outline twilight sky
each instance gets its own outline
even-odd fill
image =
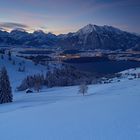
[[[75,31],[89,23],[93,24],[102,25],[111,25],[127,31],[133,32],[140,33],[140,0],[0,0],[0,29],[7,30],[18,28],[23,28],[30,32],[34,30],[41,29],[47,32],[52,32],[56,34],[70,32]]]

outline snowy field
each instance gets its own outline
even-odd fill
[[[13,103],[0,105],[0,136],[2,140],[140,140],[140,110],[139,112],[140,105],[140,80],[124,81],[119,83],[99,85],[94,85],[89,87],[88,95],[83,97],[82,95],[77,94],[78,87],[74,87],[54,88],[43,91],[39,94],[20,94],[16,93],[15,98]]]
[[[77,94],[78,90],[78,86],[44,89],[40,93],[26,94],[23,92],[14,92],[14,102],[0,105],[0,140],[140,140],[140,78],[132,80],[128,80],[128,78],[124,78],[121,82],[116,82],[108,84],[94,85],[89,86],[88,94],[84,96]],[[10,65],[3,62],[7,67],[10,74],[10,78],[13,86],[17,85],[17,80],[21,80],[24,76],[18,72],[14,73],[15,66]],[[32,72],[37,72],[44,69],[41,65],[38,70],[32,66],[31,62],[25,62],[30,66],[26,68],[29,70],[25,75]],[[136,71],[132,70],[129,70],[130,73],[133,72],[139,73],[140,71],[138,68]],[[128,72],[127,70],[122,73]],[[17,77],[15,74],[17,73]]]

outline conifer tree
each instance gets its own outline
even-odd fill
[[[12,92],[9,79],[6,68],[4,67],[3,67],[0,72],[0,104],[5,103],[12,102],[13,98]]]
[[[12,60],[11,56],[11,52],[9,50],[8,54],[8,58],[10,62]]]

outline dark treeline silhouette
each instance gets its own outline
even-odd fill
[[[92,83],[92,79],[87,73],[81,72],[76,69],[68,66],[61,69],[57,68],[52,71],[49,71],[45,74],[47,75],[42,74],[38,74],[32,75],[27,76],[22,82],[18,88],[17,86],[17,90],[20,91],[27,90],[25,89],[31,88],[36,89],[34,90],[38,91],[44,86],[51,88],[52,87],[70,86],[74,85],[78,85],[82,83],[82,82],[86,82],[88,84]]]

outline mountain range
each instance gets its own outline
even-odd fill
[[[100,26],[89,24],[82,28],[76,32],[65,34],[56,35],[51,33],[46,33],[41,30],[34,31],[33,33],[29,33],[21,29],[12,30],[11,32],[1,31],[0,32],[0,46],[9,45],[25,46],[42,47],[56,47],[66,49],[85,49],[83,50],[92,49],[90,50],[99,49],[118,50],[118,49],[125,50],[129,49],[140,50],[140,36],[135,34],[120,30],[120,29],[111,26],[103,25],[105,26]]]

